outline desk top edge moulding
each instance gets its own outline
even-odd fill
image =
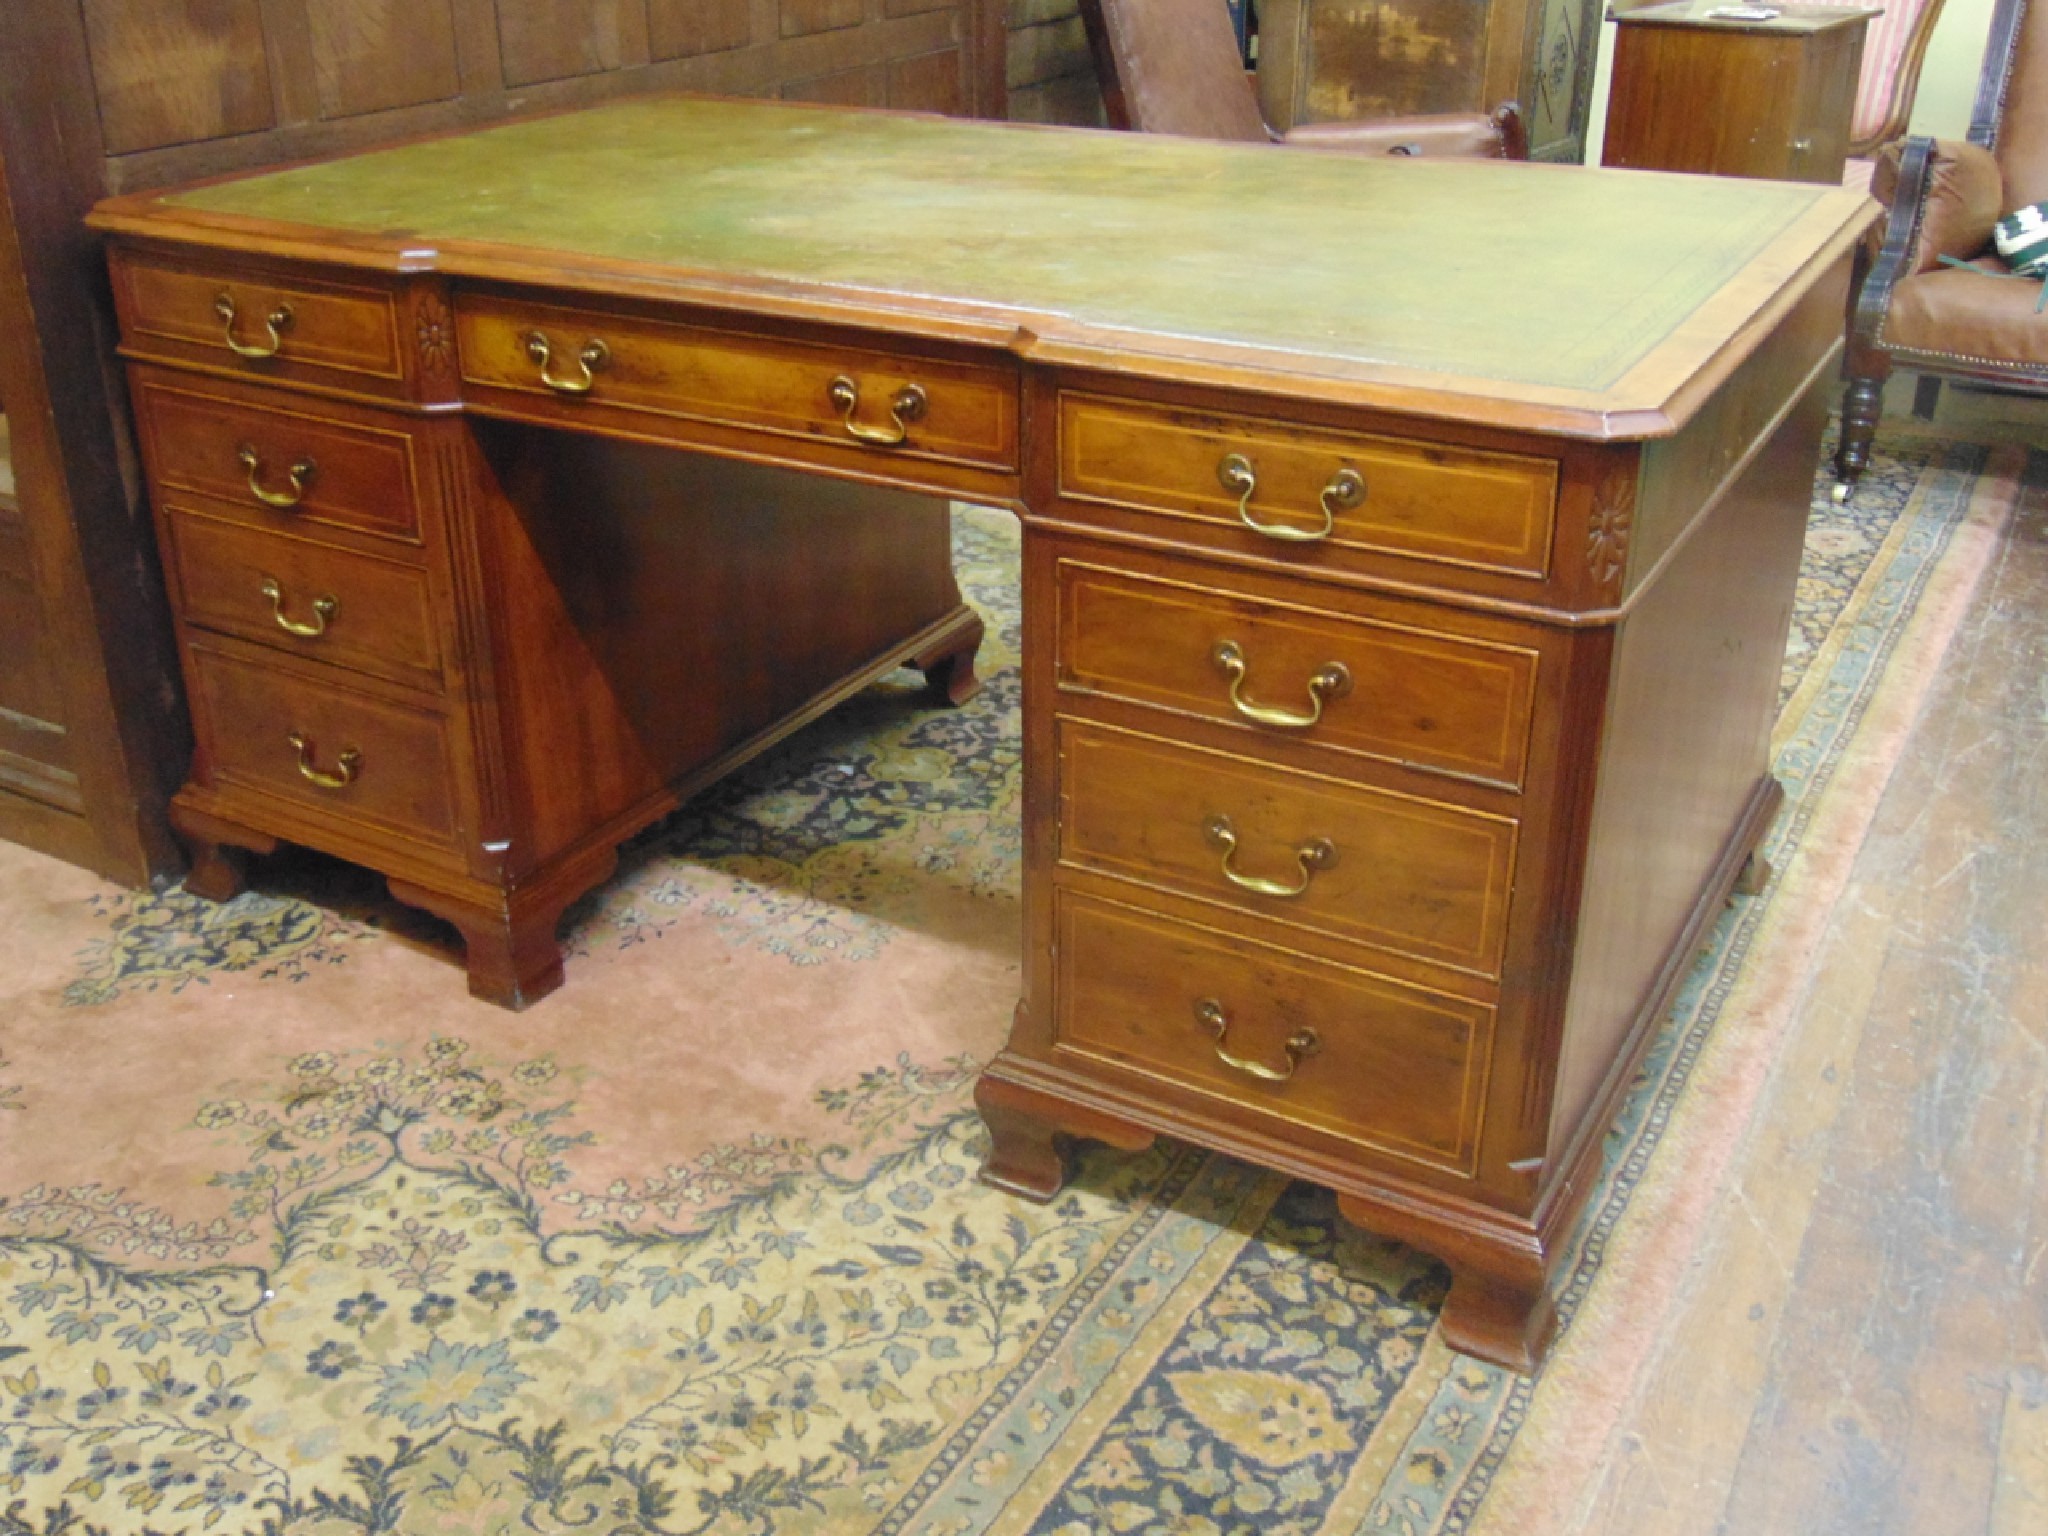
[[[1363,160],[1158,138],[682,97],[645,98],[99,205],[197,747],[171,817],[194,854],[188,890],[222,900],[281,842],[353,860],[461,931],[472,993],[521,1008],[561,983],[560,914],[613,870],[617,845],[773,742],[904,663],[925,671],[938,707],[970,696],[981,625],[951,571],[947,500],[1010,507],[1022,521],[1022,991],[1008,1041],[978,1082],[990,1184],[1036,1200],[1057,1193],[1076,1137],[1132,1148],[1165,1134],[1330,1187],[1352,1220],[1446,1260],[1445,1339],[1517,1370],[1540,1362],[1557,1321],[1550,1288],[1622,1094],[1663,1010],[1779,807],[1768,745],[1812,478],[1867,199],[1819,186],[1474,161]]]

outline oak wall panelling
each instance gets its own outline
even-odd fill
[[[88,94],[96,109],[107,190],[128,191],[639,91],[681,89],[1005,117],[1013,79],[1028,93],[1087,68],[1072,0],[963,0],[78,0],[84,21]],[[1062,49],[1054,35],[1063,24],[1074,35]]]
[[[190,753],[163,590],[130,449],[109,402],[114,383],[111,305],[105,302],[104,255],[80,221],[96,190],[101,147],[86,63],[85,20],[78,5],[15,0],[0,31],[0,408],[5,410],[12,491],[0,534],[0,835],[137,886],[176,874],[183,862],[164,813]],[[148,122],[125,83],[120,107],[131,132]]]

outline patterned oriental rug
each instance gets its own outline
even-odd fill
[[[973,1072],[1001,1043],[1018,986],[1017,540],[1006,515],[955,515],[962,584],[990,619],[983,695],[963,711],[934,710],[909,679],[872,690],[637,842],[616,880],[572,914],[567,987],[521,1016],[469,1000],[450,933],[384,898],[375,879],[305,854],[260,865],[260,888],[225,906],[131,891],[0,845],[0,1532],[10,1536],[563,1532],[785,1536],[1455,1532],[1551,1504],[1570,1465],[1568,1425],[1600,1412],[1638,1360],[1690,1228],[1667,1164],[1724,1149],[1756,1096],[1755,1069],[1694,1086],[1728,1035],[1768,1043],[1770,986],[1861,822],[2021,481],[2019,455],[1892,437],[1847,510],[1818,495],[1785,686],[1779,761],[1791,800],[1770,841],[1780,880],[1728,910],[1636,1084],[1569,1270],[1560,1351],[1535,1384],[1447,1353],[1432,1330],[1447,1276],[1434,1261],[1340,1222],[1326,1194],[1184,1146],[1088,1155],[1067,1194],[1042,1209],[979,1187]],[[1718,1119],[1686,1131],[1696,1098]]]

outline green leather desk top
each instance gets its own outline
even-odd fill
[[[637,98],[170,193],[150,203],[158,215],[228,215],[344,233],[358,261],[367,247],[406,253],[402,265],[506,275],[505,252],[545,253],[548,264],[638,273],[642,282],[735,282],[864,309],[996,319],[1035,340],[1076,339],[1157,358],[1185,353],[1293,374],[1406,379],[1438,388],[1530,392],[1554,405],[1654,410],[1682,376],[1853,220],[1859,198],[1809,185],[1480,161],[1380,159],[1254,146],[676,96]],[[1623,388],[1646,369],[1665,383]]]

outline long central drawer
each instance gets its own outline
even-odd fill
[[[830,446],[848,455],[931,460],[1014,473],[1020,456],[1014,368],[869,347],[825,345],[595,311],[568,309],[490,293],[463,293],[457,298],[456,325],[464,381],[523,397],[594,410],[628,412],[652,424],[663,419],[748,429]]]

